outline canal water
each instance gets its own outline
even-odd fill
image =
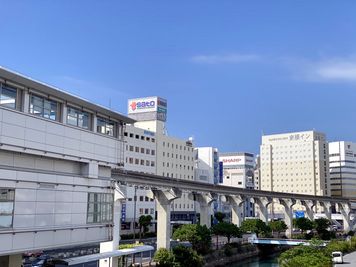
[[[268,256],[251,258],[246,260],[241,261],[237,263],[230,265],[232,267],[278,267],[278,254],[273,254],[275,255]]]

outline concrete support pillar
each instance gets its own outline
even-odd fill
[[[286,236],[289,238],[293,237],[292,236],[293,220],[293,207],[296,203],[297,202],[293,199],[279,199],[279,204],[281,204],[284,208],[284,220],[288,228],[286,232]]]
[[[181,197],[182,192],[175,188],[170,190],[152,190],[147,194],[151,198],[156,198],[157,224],[157,249],[162,248],[170,249],[171,227],[170,222],[171,210],[171,205],[172,201],[176,199]]]
[[[324,213],[326,217],[330,222],[331,220],[332,210],[332,206],[330,202],[319,202],[320,206],[322,206],[324,211]]]
[[[63,103],[61,106],[61,122],[66,123],[67,123],[67,107],[66,103]]]
[[[23,93],[23,104],[22,111],[25,113],[29,113],[30,109],[30,95],[28,91],[29,90],[24,90]]]
[[[188,195],[188,198],[199,203],[200,209],[200,225],[206,225],[209,229],[211,226],[211,218],[210,213],[211,209],[211,205],[213,201],[217,200],[217,196],[215,194],[209,193],[206,194],[198,193],[193,192]]]
[[[112,237],[112,241],[100,243],[100,253],[108,252],[116,250],[118,250],[120,238],[121,222],[121,201],[125,199],[126,195],[126,191],[125,188],[115,184],[114,201],[113,222]],[[109,258],[100,260],[99,262],[99,266],[102,267],[107,267],[118,266],[118,257],[112,257],[114,258]]]
[[[244,217],[244,204],[246,200],[245,196],[241,195],[229,195],[225,197],[227,201],[231,206],[232,210],[232,223],[240,227]]]
[[[22,254],[17,254],[13,255],[9,255],[9,265],[7,266],[12,267],[18,267],[22,266]]]
[[[95,132],[97,132],[97,115],[94,113],[92,117],[92,130]]]
[[[301,203],[306,209],[306,215],[308,219],[313,220],[314,220],[314,210],[313,210],[317,203],[315,202],[317,201],[309,200],[302,200]]]
[[[98,178],[99,172],[99,167],[98,162],[94,161],[91,161],[87,163],[83,163],[82,166],[81,171],[82,175],[87,176],[91,178]]]
[[[253,197],[254,202],[258,205],[260,211],[259,218],[266,223],[268,223],[268,205],[272,203],[272,198],[268,197]]]
[[[351,208],[349,203],[339,203],[337,204],[340,212],[343,218],[343,220],[344,232],[348,232],[350,231],[351,223],[350,216],[351,212]]]

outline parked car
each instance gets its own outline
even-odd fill
[[[335,263],[343,263],[343,253],[339,251],[334,251],[336,252],[332,252],[332,262]]]

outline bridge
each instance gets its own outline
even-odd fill
[[[266,191],[231,187],[188,180],[169,178],[162,176],[147,174],[119,169],[113,169],[111,177],[116,188],[115,193],[115,214],[120,214],[121,200],[125,199],[125,186],[138,186],[141,188],[149,190],[149,197],[156,199],[157,221],[157,247],[170,248],[171,229],[170,224],[171,205],[172,201],[181,197],[183,191],[189,193],[189,198],[200,204],[200,224],[205,225],[210,228],[210,212],[211,204],[220,196],[232,206],[232,223],[240,226],[243,219],[243,205],[248,198],[253,200],[260,210],[260,219],[267,223],[268,221],[268,206],[272,203],[280,203],[284,210],[284,216],[288,229],[286,233],[287,237],[291,237],[292,231],[293,207],[297,202],[305,207],[307,218],[314,219],[314,208],[317,204],[323,208],[325,216],[331,221],[331,206],[336,206],[341,213],[343,220],[345,231],[349,231],[351,224],[350,218],[351,210],[351,206],[348,199],[338,197],[320,196]],[[120,224],[120,220],[115,217],[114,224]],[[119,236],[118,230],[114,230],[114,235]]]
[[[309,246],[310,244],[311,243],[307,240],[288,239],[282,239],[264,238],[258,238],[254,237],[248,239],[248,241],[253,244],[273,245],[282,245],[293,246],[304,245]],[[325,246],[328,244],[325,242],[320,246]]]

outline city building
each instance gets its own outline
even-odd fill
[[[219,161],[222,162],[223,174],[222,185],[227,186],[243,188],[253,189],[255,188],[254,181],[254,155],[250,153],[240,152],[233,152],[229,153],[219,153]],[[245,204],[245,217],[254,217],[254,206],[251,201],[247,200]],[[226,205],[223,205],[224,212],[226,212]]]
[[[149,174],[156,174],[156,134],[150,131],[135,127],[132,125],[126,125],[124,130],[125,146],[125,163],[124,168],[127,170],[141,172]],[[122,205],[121,226],[122,234],[133,233],[134,227],[133,221],[138,222],[140,216],[145,215],[150,215],[155,219],[155,203],[153,199],[147,197],[147,190],[135,187],[126,187],[126,198]],[[136,229],[138,229],[138,224],[136,224]]]
[[[260,181],[261,173],[260,168],[261,166],[260,161],[260,157],[258,154],[255,159],[254,176],[254,181],[255,189],[257,190],[261,190],[261,186]]]
[[[147,97],[143,98],[130,99],[128,102],[128,116],[136,121],[134,124],[135,127],[155,133],[156,137],[156,174],[176,179],[181,179],[194,180],[194,153],[193,140],[190,138],[184,140],[167,135],[166,125],[167,115],[167,101],[159,97]],[[173,201],[171,215],[173,223],[196,222],[196,203],[192,200],[188,198],[188,193],[183,192],[182,197]]]
[[[195,171],[195,181],[202,182],[214,184],[218,184],[222,177],[220,177],[221,172],[220,171],[219,153],[217,148],[209,147],[199,147],[194,149],[195,167],[194,165]],[[211,215],[215,214],[216,212],[220,211],[219,206],[221,206],[221,200],[219,199],[213,202],[211,211]],[[200,213],[199,205],[197,205],[197,212]]]
[[[336,142],[329,142],[329,156],[330,176],[331,196],[343,197],[347,198],[351,200],[352,208],[356,208],[356,143],[342,141]]]
[[[326,140],[325,134],[314,131],[306,131],[304,132],[297,132],[281,134],[268,135],[262,136],[262,143],[260,149],[261,177],[260,178],[261,190],[302,194],[326,196],[330,196],[330,188],[328,152],[328,144]],[[280,212],[282,209],[277,203],[269,206],[277,212]],[[293,206],[295,210],[304,210],[304,206],[298,205]]]
[[[217,148],[209,147],[199,147],[194,149],[195,155],[195,180],[201,182],[205,182],[213,184],[219,184],[219,154]]]
[[[0,219],[0,266],[21,266],[22,252],[33,251],[111,241],[118,225],[113,214],[116,209],[115,200],[115,186],[111,180],[111,169],[124,167],[124,149],[123,129],[125,124],[135,121],[116,112],[74,96],[56,88],[0,67]]]

